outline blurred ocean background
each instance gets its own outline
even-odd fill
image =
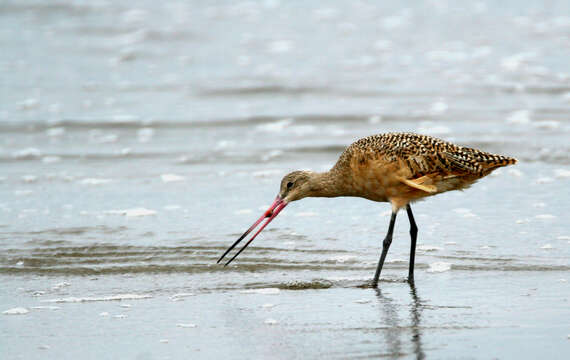
[[[16,1],[0,1],[0,354],[3,359],[45,359],[312,358],[567,358],[570,353],[570,228],[568,215],[570,166],[570,3],[566,1],[235,1]],[[217,257],[272,203],[282,176],[293,169],[327,170],[347,145],[363,136],[392,131],[418,132],[520,159],[517,165],[497,171],[466,191],[442,194],[414,206],[419,229],[415,287],[406,284],[409,239],[407,219],[401,213],[379,290],[362,287],[373,275],[389,220],[390,205],[353,198],[309,199],[290,205],[230,267],[216,266]]]

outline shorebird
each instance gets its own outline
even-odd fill
[[[365,137],[347,147],[331,170],[321,173],[309,171],[294,171],[284,176],[281,182],[279,192],[273,203],[255,223],[227,249],[219,259],[218,263],[266,218],[266,220],[251,238],[225,265],[231,263],[289,203],[308,197],[334,197],[347,196],[360,197],[379,202],[390,202],[392,209],[388,230],[382,244],[382,251],[372,283],[373,288],[377,286],[382,268],[391,243],[397,212],[405,207],[410,224],[411,247],[409,265],[408,281],[412,284],[414,277],[415,253],[418,229],[412,212],[411,203],[424,198],[448,191],[465,189],[497,168],[516,163],[516,159],[510,157],[488,153],[472,148],[457,145],[434,137],[411,133],[388,133]]]

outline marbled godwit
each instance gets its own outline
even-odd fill
[[[452,190],[465,189],[497,168],[516,163],[516,159],[457,145],[429,136],[410,133],[389,133],[362,138],[350,145],[342,154],[332,169],[327,172],[295,171],[288,174],[282,179],[279,193],[270,207],[238,240],[233,243],[219,259],[218,263],[239,243],[265,219],[267,219],[253,236],[225,265],[231,263],[279,213],[291,202],[307,197],[328,197],[351,196],[360,197],[379,202],[391,202],[392,212],[387,234],[383,241],[383,248],[372,284],[376,287],[392,238],[397,213],[402,207],[406,208],[410,224],[411,245],[408,281],[413,282],[417,228],[410,204],[425,197]]]

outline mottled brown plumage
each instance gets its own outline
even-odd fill
[[[387,133],[363,138],[353,143],[344,151],[335,165],[329,172],[317,173],[306,171],[296,171],[286,175],[282,181],[280,195],[287,202],[298,200],[305,197],[321,197],[354,196],[382,202],[391,202],[395,211],[416,200],[443,192],[467,188],[477,180],[485,176],[498,167],[516,163],[516,159],[457,145],[434,137],[410,133]],[[290,182],[293,188],[287,189],[285,185]]]
[[[409,281],[413,281],[413,275],[417,230],[410,203],[423,198],[447,191],[467,188],[476,181],[500,167],[517,163],[516,159],[461,146],[429,136],[410,133],[387,133],[363,138],[348,146],[331,170],[323,173],[307,171],[295,171],[286,175],[282,180],[279,193],[275,201],[262,217],[231,246],[221,257],[218,262],[258,225],[267,218],[261,228],[226,265],[244,250],[259,233],[288,203],[307,197],[325,197],[354,196],[381,202],[390,202],[392,206],[392,214],[388,232],[384,240],[382,254],[372,284],[376,286],[391,241],[396,215],[401,208],[406,207],[411,227],[410,231],[412,243],[410,256]]]
[[[331,171],[337,179],[349,188],[352,196],[358,196],[377,201],[390,201],[396,210],[415,200],[442,192],[467,188],[477,180],[487,175],[498,167],[516,163],[516,159],[457,145],[434,137],[410,133],[387,133],[363,138],[355,142],[345,150]]]

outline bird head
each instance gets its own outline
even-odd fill
[[[279,193],[272,204],[254,224],[239,238],[233,243],[219,259],[218,263],[253,230],[261,223],[264,222],[253,236],[225,265],[227,265],[233,261],[255,238],[287,205],[290,202],[299,200],[310,195],[311,191],[310,180],[312,172],[308,171],[294,171],[284,176],[281,182]]]
[[[308,171],[294,171],[284,176],[281,182],[279,194],[278,196],[286,202],[296,201],[308,196],[311,191],[309,184],[310,177],[311,179],[312,172]]]

